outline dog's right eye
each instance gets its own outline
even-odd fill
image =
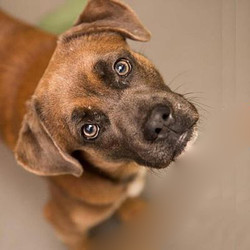
[[[126,76],[131,72],[132,68],[132,67],[129,61],[125,59],[120,59],[115,63],[114,68],[116,72],[119,76]]]
[[[85,124],[82,128],[82,132],[84,137],[89,140],[92,140],[97,138],[99,134],[100,129],[98,125],[90,124]]]

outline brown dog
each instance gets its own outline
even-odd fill
[[[27,170],[38,175],[49,176],[51,199],[45,208],[45,215],[54,226],[61,239],[72,249],[83,249],[86,232],[111,216],[127,198],[137,196],[142,191],[145,170],[142,166],[161,168],[168,166],[183,150],[193,136],[198,116],[195,107],[180,95],[171,91],[164,83],[163,79],[150,61],[143,56],[131,50],[126,42],[126,38],[138,41],[148,41],[151,35],[143,26],[129,7],[116,0],[90,0],[74,26],[57,40],[54,36],[43,32],[13,19],[0,12],[0,55],[1,59],[0,76],[0,129],[3,140],[15,151],[17,161]]]

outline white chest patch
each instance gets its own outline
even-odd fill
[[[129,186],[127,192],[127,196],[132,198],[135,197],[139,196],[143,190],[145,185],[145,181],[146,173],[147,172],[145,168],[142,168],[139,172],[137,177]]]

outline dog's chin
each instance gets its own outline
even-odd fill
[[[161,148],[161,152],[157,152],[157,153],[153,155],[153,154],[147,159],[140,158],[136,160],[137,163],[146,167],[160,169],[165,168],[169,166],[171,162],[175,161],[178,157],[190,149],[196,140],[198,136],[197,128],[195,127],[194,127],[184,133],[178,138],[177,138],[176,142],[171,145],[167,145],[165,151],[168,151],[168,153],[164,152],[164,148]],[[169,149],[171,149],[171,152],[169,152]]]

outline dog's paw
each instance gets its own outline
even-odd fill
[[[117,211],[116,214],[122,222],[128,222],[133,221],[137,219],[143,215],[146,210],[147,206],[147,202],[141,198],[137,198],[139,197],[135,198],[128,198],[121,206]]]

